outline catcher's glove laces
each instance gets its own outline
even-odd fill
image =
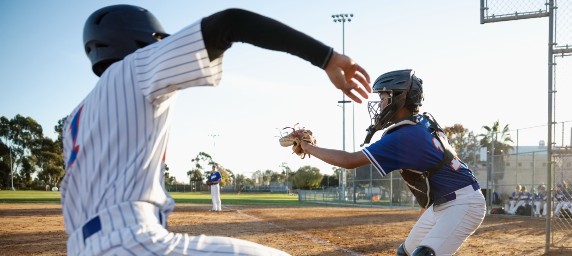
[[[292,129],[292,132],[291,132],[285,136],[282,136],[279,140],[281,146],[285,147],[292,146],[293,153],[298,154],[303,160],[307,154],[310,158],[311,157],[309,154],[305,153],[300,144],[302,140],[312,145],[316,145],[316,140],[313,136],[312,131],[302,128],[303,129],[298,129],[291,127],[286,127],[282,130],[288,129]]]

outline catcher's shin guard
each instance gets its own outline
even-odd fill
[[[411,256],[436,256],[436,254],[434,250],[429,247],[425,246],[419,246],[412,252]]]
[[[397,249],[397,251],[396,256],[408,256],[408,255],[406,251],[403,242],[402,245],[401,243]]]

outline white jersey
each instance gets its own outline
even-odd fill
[[[186,255],[200,253],[213,253],[219,255],[289,255],[284,252],[244,240],[226,237],[198,236],[171,233],[166,229],[167,217],[174,208],[174,201],[164,188],[164,157],[168,138],[170,108],[178,90],[198,86],[217,86],[222,76],[222,58],[210,61],[202,39],[201,24],[197,22],[177,33],[137,51],[109,67],[101,77],[94,89],[69,116],[64,127],[64,159],[66,163],[66,173],[61,185],[62,201],[65,229],[68,234],[67,255]]]
[[[178,90],[195,86],[213,86],[219,83],[222,73],[221,58],[211,63],[204,45],[199,21],[165,40],[155,43],[128,56],[122,61],[114,64],[102,75],[95,88],[68,117],[64,130],[64,158],[66,162],[66,173],[62,183],[62,203],[66,232],[70,234],[101,210],[122,202],[141,201],[152,203],[159,207],[163,213],[170,213],[174,207],[174,202],[164,188],[163,175],[161,168],[163,154],[166,148],[170,123],[169,114],[173,99]]]

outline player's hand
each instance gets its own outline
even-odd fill
[[[369,74],[360,66],[347,56],[338,53],[334,51],[333,54],[328,63],[325,70],[331,82],[346,95],[351,99],[360,104],[363,101],[351,90],[355,90],[362,98],[367,99],[368,97],[368,93],[372,93]]]

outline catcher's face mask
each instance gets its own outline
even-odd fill
[[[407,92],[400,92],[396,93],[392,91],[384,91],[380,93],[381,101],[368,101],[368,109],[371,121],[371,126],[367,129],[368,133],[364,142],[361,146],[365,144],[369,143],[374,133],[379,130],[382,130],[388,127],[392,124],[391,120],[400,108],[401,109],[404,105]],[[385,94],[386,96],[382,95]]]

